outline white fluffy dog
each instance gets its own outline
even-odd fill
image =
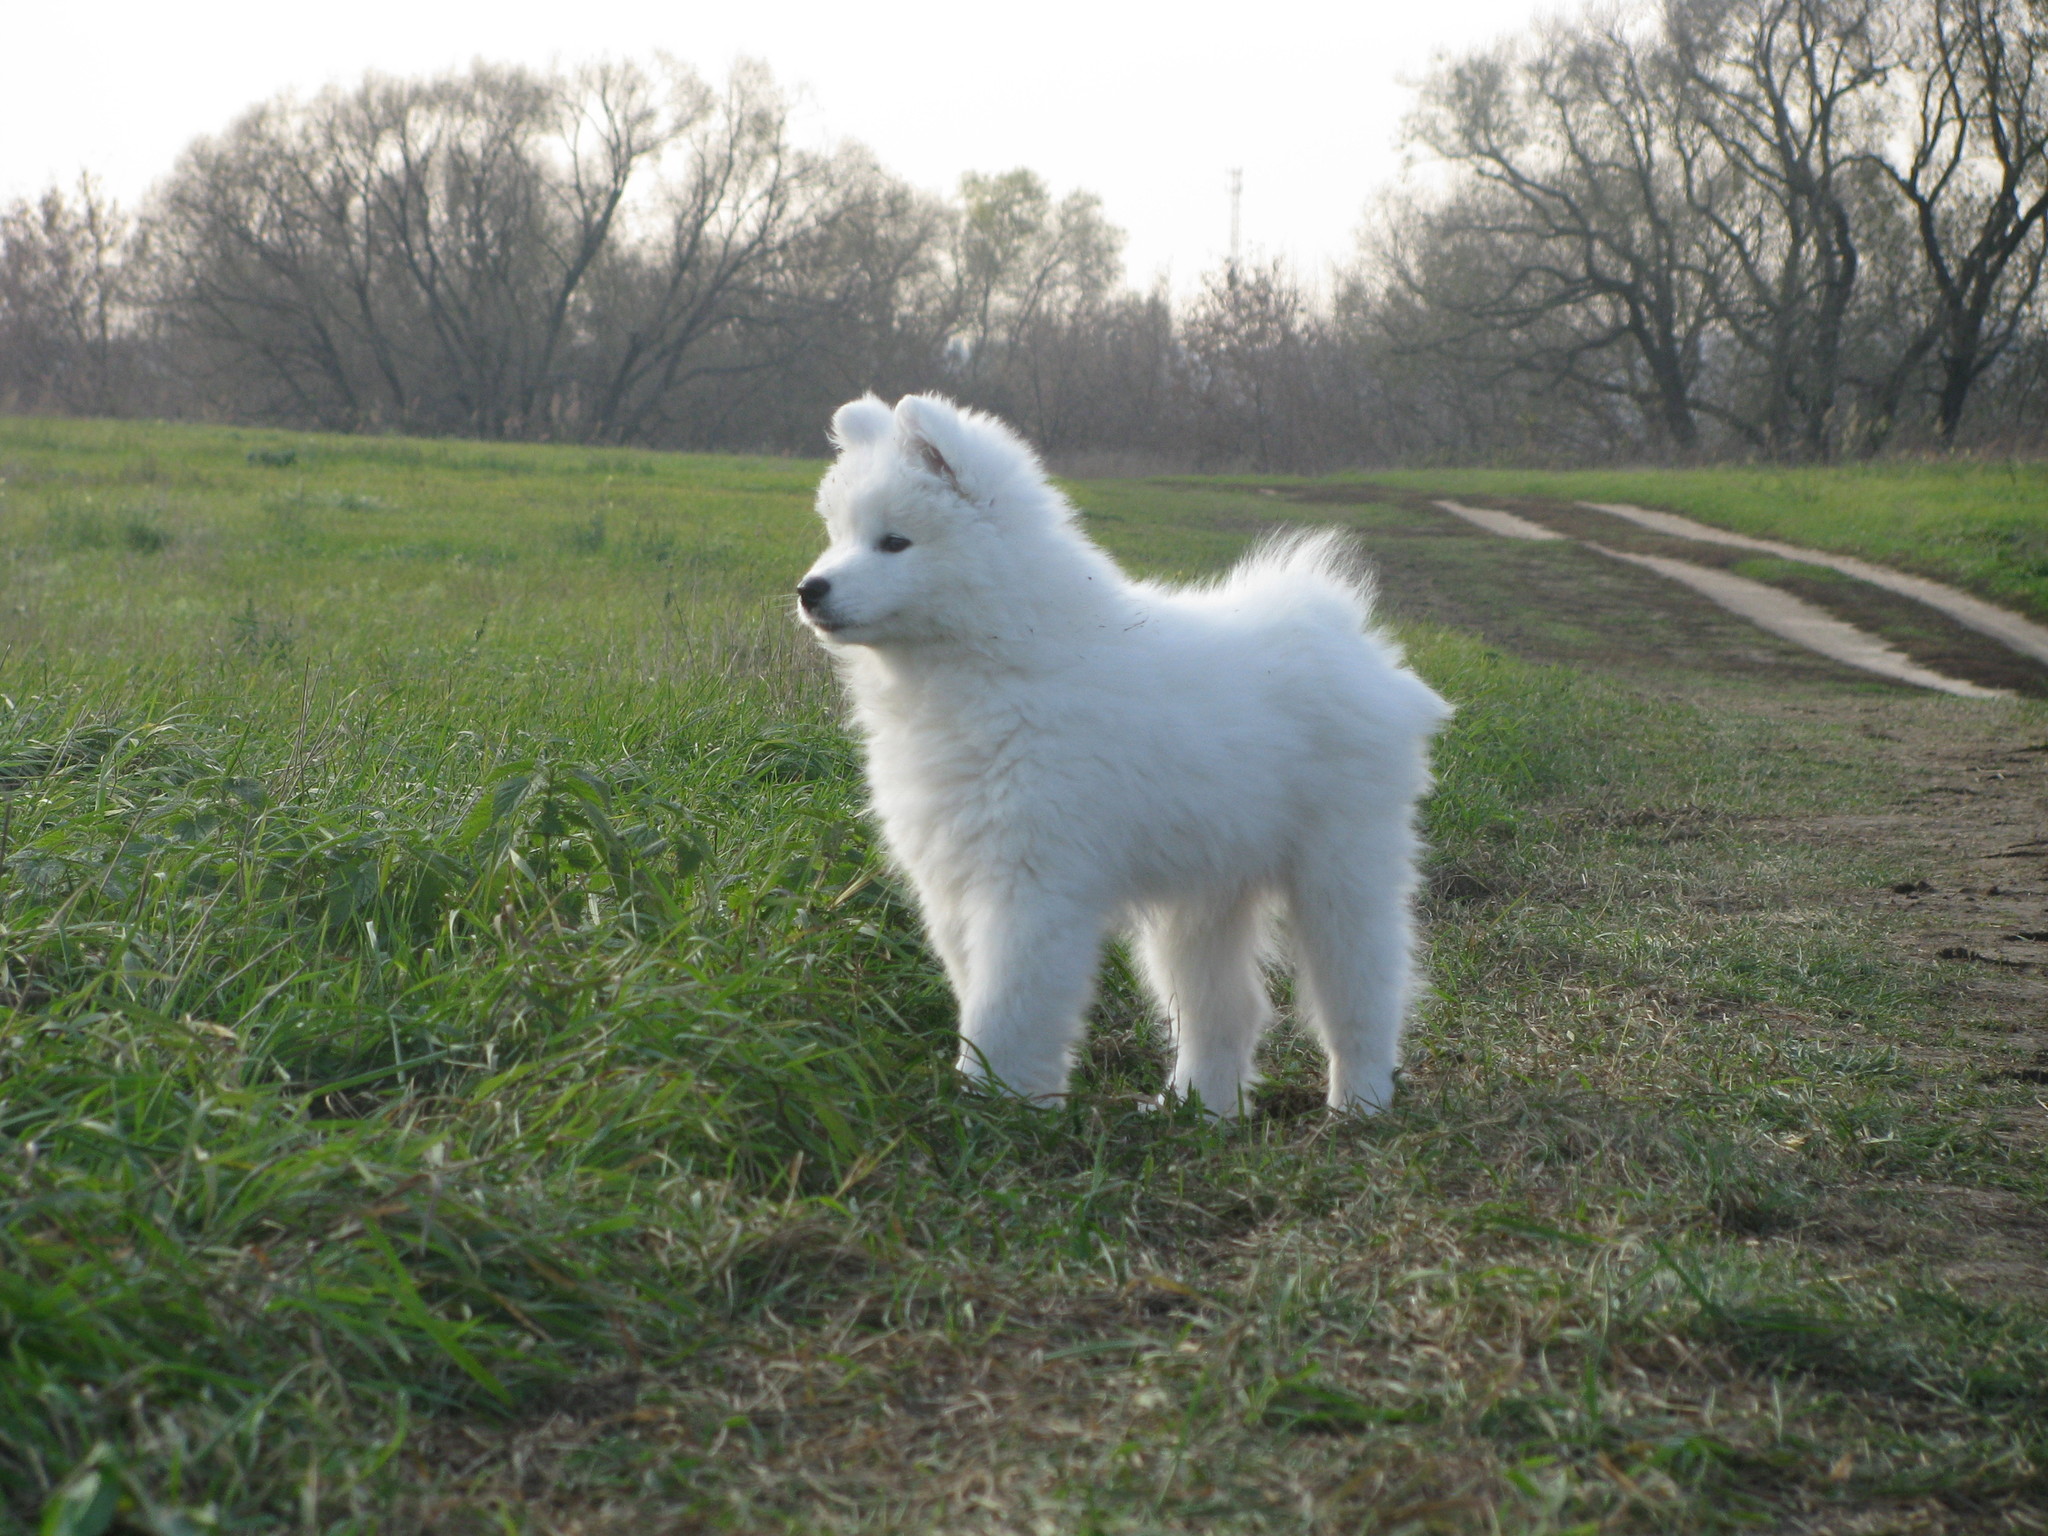
[[[1029,449],[997,420],[930,396],[904,397],[892,411],[872,395],[840,408],[831,427],[840,455],[818,492],[831,543],[797,589],[803,616],[839,661],[865,741],[868,779],[889,850],[912,881],[960,1006],[961,1071],[1032,1099],[1063,1093],[1107,934],[1134,930],[1143,971],[1177,1043],[1171,1090],[1225,1116],[1239,1111],[1254,1081],[1254,1047],[1271,1013],[1259,960],[1274,908],[1284,909],[1303,1007],[1329,1057],[1328,1103],[1371,1112],[1390,1102],[1411,978],[1409,898],[1416,881],[1415,805],[1428,786],[1427,743],[1450,709],[1370,626],[1369,593],[1345,569],[1345,545],[1332,533],[1271,541],[1216,584],[1184,589],[1130,580],[1083,532]]]

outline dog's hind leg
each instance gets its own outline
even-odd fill
[[[1417,840],[1405,821],[1348,829],[1346,834],[1320,838],[1298,858],[1285,887],[1298,968],[1297,997],[1309,1024],[1325,1048],[1329,1067],[1328,1101],[1333,1108],[1374,1112],[1390,1104],[1412,979],[1412,925],[1408,903],[1415,883]]]
[[[1217,898],[1164,905],[1146,911],[1138,926],[1138,953],[1142,972],[1162,1011],[1177,1048],[1170,1089],[1182,1098],[1198,1097],[1210,1112],[1227,1118],[1241,1112],[1254,1082],[1254,1051],[1271,1012],[1258,959],[1264,905],[1258,892],[1238,892]]]
[[[1079,1040],[1100,963],[1107,913],[1040,893],[1022,893],[1007,901],[983,908],[967,920],[954,982],[961,1008],[959,1070],[971,1079],[994,1082],[1026,1098],[1050,1100],[1065,1092],[1073,1049]]]

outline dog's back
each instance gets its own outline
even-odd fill
[[[1341,530],[1292,531],[1269,536],[1215,583],[1181,588],[1150,585],[1140,588],[1161,605],[1183,611],[1249,662],[1267,690],[1300,695],[1289,702],[1340,726],[1343,735],[1372,741],[1376,757],[1391,749],[1418,749],[1450,713],[1444,701],[1406,666],[1400,649],[1375,623],[1373,582],[1355,542]]]

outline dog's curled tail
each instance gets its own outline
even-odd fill
[[[1378,678],[1371,695],[1376,709],[1406,721],[1418,739],[1426,738],[1450,716],[1452,708],[1406,665],[1401,645],[1375,623],[1373,576],[1356,541],[1344,530],[1285,531],[1263,540],[1229,576],[1220,592],[1233,607],[1258,613],[1293,632],[1304,649],[1335,642],[1344,654],[1375,657],[1370,669]],[[1363,641],[1363,652],[1352,648]]]
[[[1224,581],[1233,598],[1250,606],[1268,606],[1294,619],[1318,621],[1373,635],[1376,591],[1372,573],[1357,542],[1343,529],[1287,530],[1269,535],[1252,548]]]

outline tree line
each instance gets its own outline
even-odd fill
[[[815,451],[830,407],[854,393],[937,389],[1014,418],[1059,460],[1115,454],[1161,464],[1291,471],[1401,461],[1757,458],[1814,461],[1921,448],[2037,449],[2048,426],[2048,342],[2037,303],[2048,245],[2048,0],[1668,0],[1585,12],[1440,63],[1422,84],[1406,131],[1416,173],[1368,213],[1356,253],[1311,280],[1274,261],[1225,262],[1183,297],[1125,282],[1119,232],[1087,192],[1057,197],[1030,171],[966,176],[950,197],[912,189],[859,148],[802,149],[766,72],[743,66],[718,88],[671,61],[545,72],[493,67],[266,102],[187,150],[135,212],[116,207],[89,182],[0,209],[0,409],[203,417],[324,428],[681,447]]]

